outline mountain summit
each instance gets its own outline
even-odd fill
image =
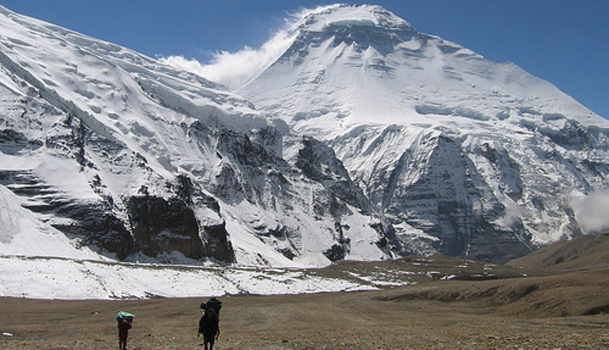
[[[512,63],[499,64],[487,60],[480,55],[459,45],[434,36],[420,33],[413,26],[379,6],[361,5],[334,5],[309,14],[293,25],[287,32],[292,39],[288,48],[266,65],[263,71],[254,74],[255,78],[234,91],[255,102],[258,107],[287,121],[297,129],[331,138],[331,132],[364,123],[389,124],[418,124],[458,117],[476,121],[506,120],[521,110],[549,114],[573,114],[586,125],[600,123],[597,116],[546,81],[530,75]]]
[[[334,5],[311,12],[290,28],[291,42],[283,52],[245,84],[233,91],[250,100],[261,110],[288,123],[293,130],[322,140],[331,147],[369,199],[391,234],[393,247],[402,252],[428,253],[438,251],[449,255],[496,261],[503,261],[555,240],[582,234],[580,224],[570,204],[570,197],[605,189],[609,166],[609,122],[590,111],[548,82],[533,76],[511,63],[495,63],[460,45],[416,31],[410,24],[378,6],[360,5]]]

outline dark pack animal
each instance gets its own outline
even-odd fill
[[[199,326],[198,335],[203,334],[205,350],[208,350],[208,344],[209,346],[209,350],[213,350],[213,346],[215,341],[218,337],[220,332],[219,329],[219,317],[215,310],[211,308],[207,308],[203,314],[199,322]]]

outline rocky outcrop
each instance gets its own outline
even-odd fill
[[[167,200],[158,197],[143,195],[145,196],[133,196],[127,200],[126,205],[135,242],[137,249],[147,256],[154,257],[162,253],[176,251],[189,258],[198,259],[204,257],[204,250],[199,231],[199,226],[193,211],[182,201],[174,198]]]

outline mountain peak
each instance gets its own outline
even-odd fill
[[[314,31],[320,32],[326,30],[331,27],[381,27],[387,29],[414,29],[409,23],[380,6],[376,5],[361,5],[337,4],[316,9],[306,15],[297,23],[296,27],[301,30]]]
[[[310,129],[330,138],[335,134],[331,131],[347,129],[357,124],[440,124],[448,120],[452,123],[456,117],[465,124],[503,120],[512,115],[521,116],[518,111],[532,108],[536,115],[578,115],[581,122],[592,124],[604,121],[545,80],[533,76],[513,64],[495,63],[460,45],[435,36],[418,32],[411,24],[379,6],[342,4],[319,8],[305,15],[289,29],[289,45],[254,75],[255,77],[233,91],[252,101],[256,106],[274,117],[282,118],[300,131]]]
[[[367,5],[353,5],[339,4],[318,9],[306,15],[291,28],[296,37],[295,47],[310,45],[314,46],[332,37],[332,47],[337,47],[343,44],[353,47],[357,50],[363,51],[371,47],[384,55],[392,51],[394,47],[400,43],[409,41],[419,34],[412,25],[379,6]]]
[[[418,32],[407,22],[378,6],[334,5],[311,12],[294,25],[289,49],[234,92],[253,102],[260,111],[284,120],[295,132],[322,140],[333,149],[357,184],[362,188],[386,224],[390,222],[396,242],[408,247],[430,247],[444,254],[496,261],[524,253],[531,248],[557,239],[581,234],[574,211],[566,203],[565,193],[573,191],[583,193],[606,186],[604,177],[608,148],[609,122],[590,111],[548,82],[524,71],[516,65],[493,62],[462,46],[439,37]]]

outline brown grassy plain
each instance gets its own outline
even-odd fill
[[[535,272],[507,267],[495,267],[493,279],[473,280],[470,275],[459,275],[458,279],[443,281],[424,279],[413,285],[368,292],[264,296],[243,295],[222,297],[221,331],[216,350],[261,350],[330,349],[334,350],[409,349],[609,349],[609,306],[609,268],[559,273],[540,270]],[[197,338],[197,323],[200,316],[199,304],[204,299],[164,299],[105,301],[93,300],[73,301],[0,298],[0,332],[13,335],[0,337],[0,348],[7,350],[45,349],[50,350],[111,350],[119,348],[115,318],[118,310],[133,312],[136,316],[129,340],[130,350],[153,350],[202,349],[202,338]],[[451,273],[459,264],[449,260],[437,259],[423,267],[415,259],[380,263],[407,271],[418,268]],[[376,269],[379,263],[344,263],[319,272],[331,276],[350,270]]]

